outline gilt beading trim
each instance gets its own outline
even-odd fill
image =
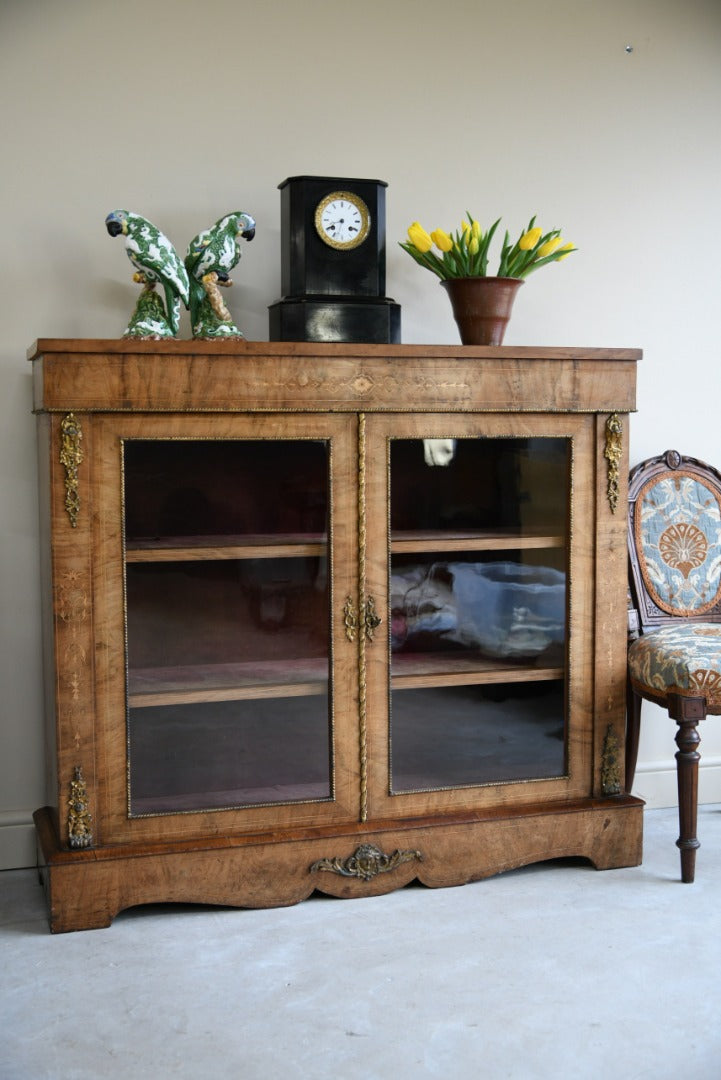
[[[363,614],[366,610],[365,592],[366,554],[367,535],[366,530],[365,486],[366,476],[366,418],[364,413],[359,413],[358,418],[358,599],[358,611]],[[368,774],[367,751],[367,693],[365,651],[366,647],[366,632],[361,632],[358,636],[359,640],[358,658],[359,702],[359,758],[360,780],[360,822],[366,822],[368,814]]]

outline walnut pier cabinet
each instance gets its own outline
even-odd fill
[[[641,861],[643,803],[623,790],[626,590],[625,516],[629,413],[635,408],[636,350],[123,341],[40,340],[31,352],[41,460],[48,736],[48,804],[34,815],[53,932],[107,926],[118,911],[133,905],[171,901],[256,907],[294,904],[317,890],[344,898],[384,893],[416,879],[431,887],[457,885],[535,861],[582,855],[599,869],[635,865]]]

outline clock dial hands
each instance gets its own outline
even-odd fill
[[[342,203],[337,205],[333,204],[325,212],[322,219],[322,223],[327,232],[337,240],[346,241],[357,236],[361,226],[361,216],[357,209],[350,204]]]
[[[364,203],[359,199],[351,198],[345,193],[333,193],[321,201],[316,213],[316,223],[319,234],[323,240],[331,246],[341,249],[348,249],[358,246],[367,237],[370,227],[370,216]]]

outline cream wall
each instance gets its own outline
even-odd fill
[[[518,296],[508,344],[643,347],[636,416],[631,431],[631,462],[672,447],[721,464],[718,212],[721,174],[721,5],[717,0],[365,0],[331,16],[322,0],[2,0],[0,10],[0,145],[2,149],[2,338],[0,342],[0,673],[0,867],[33,861],[31,811],[44,801],[35,447],[27,347],[38,337],[113,337],[121,334],[135,297],[121,243],[109,240],[102,223],[107,212],[119,205],[142,213],[164,229],[179,248],[228,209],[248,209],[258,220],[257,237],[245,251],[228,302],[249,339],[267,339],[267,305],[279,298],[279,181],[299,173],[376,177],[388,180],[388,293],[402,304],[404,342],[457,342],[445,295],[395,244],[413,219],[449,228],[469,209],[486,223],[500,215],[514,232],[534,213],[578,244],[580,253],[530,279]],[[654,806],[674,802],[673,725],[661,711],[647,707],[636,789]],[[721,726],[702,729],[701,799],[721,802]]]

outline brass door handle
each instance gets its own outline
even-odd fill
[[[351,642],[355,640],[358,625],[356,612],[352,598],[348,596],[344,605],[343,610],[345,632],[347,639]]]
[[[375,602],[373,596],[368,596],[365,604],[364,621],[365,635],[368,641],[373,641],[374,633],[378,626],[381,625],[382,621],[375,608]]]
[[[363,626],[365,637],[369,642],[373,642],[375,629],[382,623],[382,619],[378,614],[375,607],[375,602],[373,596],[368,596],[363,606]],[[343,619],[346,637],[351,642],[355,640],[358,629],[358,620],[355,607],[352,598],[348,595],[343,608]]]

